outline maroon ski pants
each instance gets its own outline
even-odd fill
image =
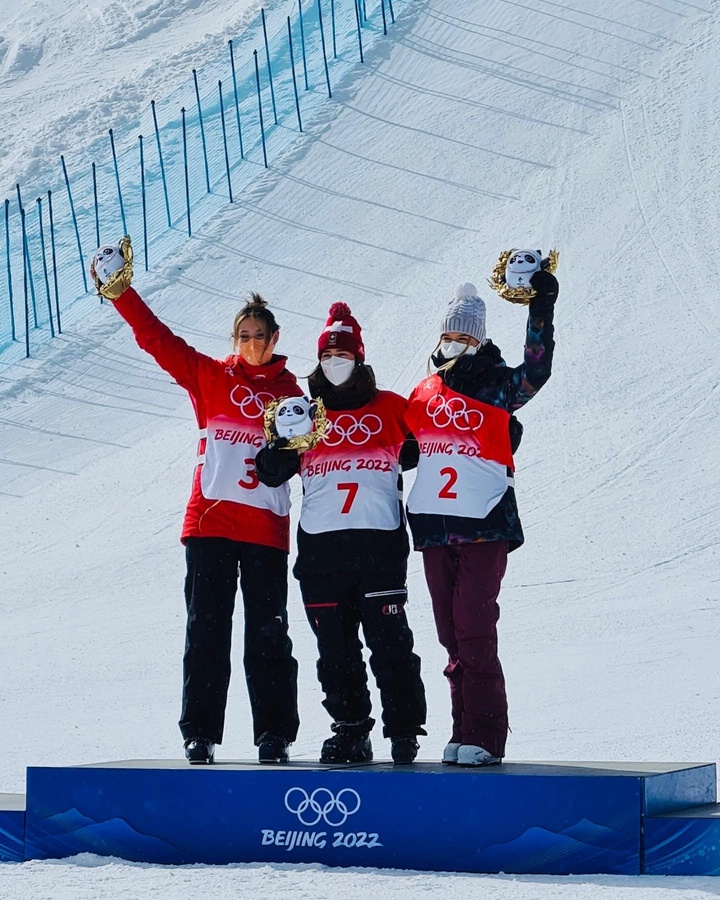
[[[449,660],[444,672],[450,685],[453,728],[452,741],[482,747],[495,756],[504,757],[508,729],[507,702],[504,678],[497,650],[497,623],[500,615],[497,599],[506,569],[508,546],[506,541],[485,542],[448,545],[423,549],[425,573],[431,597],[439,641],[448,652]]]

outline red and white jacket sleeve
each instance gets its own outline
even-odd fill
[[[128,288],[114,303],[117,310],[133,330],[134,337],[139,347],[151,355],[162,368],[182,387],[196,397],[200,392],[200,380],[202,370],[214,367],[217,363],[214,359],[199,352],[180,337],[174,334],[168,326],[161,322],[133,288]]]

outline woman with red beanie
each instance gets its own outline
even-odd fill
[[[379,688],[383,710],[384,736],[391,739],[391,753],[395,764],[413,763],[418,750],[417,736],[425,733],[426,706],[418,656],[413,652],[413,636],[406,617],[406,575],[409,547],[401,498],[401,456],[408,430],[405,423],[406,400],[393,392],[378,390],[372,370],[366,363],[360,327],[345,303],[334,303],[318,342],[318,365],[308,379],[311,396],[324,400],[329,426],[324,438],[313,450],[302,453],[284,448],[280,438],[258,453],[257,476],[267,485],[283,484],[298,471],[302,477],[303,491],[294,574],[299,581],[306,614],[318,642],[318,676],[325,696],[324,705],[332,718],[333,735],[322,744],[320,763],[366,762],[373,758],[370,733],[374,724],[359,631],[360,624],[370,653],[370,665]]]
[[[220,361],[197,351],[163,324],[130,286],[132,273],[130,239],[124,239],[119,250],[125,254],[124,267],[113,275],[104,262],[116,248],[104,247],[96,253],[91,271],[100,292],[130,325],[137,343],[190,395],[199,429],[196,467],[181,536],[186,551],[187,573],[185,585],[187,616],[182,713],[179,725],[185,741],[185,754],[190,763],[213,763],[215,746],[222,742],[227,694],[229,685],[232,620],[239,573],[245,616],[245,671],[252,712],[254,735],[260,762],[287,762],[289,745],[298,733],[297,669],[288,632],[287,607],[287,571],[290,493],[287,485],[272,489],[259,482],[255,469],[255,456],[265,441],[262,425],[265,405],[274,398],[302,395],[295,378],[286,368],[286,357],[275,354],[280,328],[263,298],[254,293],[235,317],[232,330],[233,354]]]

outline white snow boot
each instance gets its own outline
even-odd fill
[[[458,752],[461,745],[459,742],[449,742],[444,749],[442,759],[442,763],[448,765],[454,765],[458,763]]]
[[[501,758],[494,756],[480,746],[462,744],[457,751],[457,764],[463,766],[484,766],[493,765],[501,763]]]

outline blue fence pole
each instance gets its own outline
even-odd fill
[[[65,161],[64,156],[61,154],[61,161],[71,213],[75,230],[77,245],[81,267],[82,274],[85,291],[88,292],[88,286],[83,253],[81,245],[79,229],[72,196],[69,178]]]
[[[28,241],[24,237],[23,244],[23,252],[27,258],[27,267],[33,313],[33,319],[34,327],[37,328],[39,324],[37,314],[36,295],[34,285],[34,278],[32,272]],[[22,200],[20,187],[19,183],[16,183],[16,189],[19,209],[23,211],[24,207]]]
[[[290,16],[287,16],[287,25],[289,45],[289,52],[291,64],[292,77],[299,131],[303,131],[300,111],[298,91],[293,48],[292,35],[292,30]]]
[[[301,40],[302,57],[304,76],[305,90],[309,90],[306,53],[305,38],[302,5],[302,0],[298,0],[299,20]]]
[[[123,230],[123,234],[127,234],[128,232],[121,187],[114,137],[113,129],[109,128],[109,133],[111,145],[111,150],[113,159],[118,197],[121,215]]]
[[[383,25],[383,34],[387,36],[387,23],[386,19],[385,0],[381,0],[381,5]]]
[[[26,350],[26,358],[30,357],[30,350],[29,333],[30,329],[29,318],[28,276],[27,261],[27,256],[23,252],[23,275],[24,297],[25,344]],[[23,247],[26,247],[26,214],[24,208],[21,207],[20,211],[21,219],[21,226]]]
[[[258,99],[259,119],[262,142],[264,164],[265,168],[268,168],[268,162],[267,158],[263,116],[260,80],[257,49],[253,51],[256,76],[257,95]]]
[[[329,71],[326,50],[323,22],[321,0],[317,0],[319,23],[319,27],[321,39],[321,43],[324,63],[326,78],[329,99],[332,97],[332,93],[329,76]]]
[[[47,264],[44,234],[42,208],[42,202],[41,198],[37,198],[36,204],[38,219],[43,265],[49,321],[51,337],[55,338],[55,332],[53,319],[48,267]]]
[[[244,151],[242,133],[240,114],[236,72],[234,59],[233,46],[233,41],[229,40],[229,45],[234,96],[238,135],[241,159],[244,159]]]
[[[189,186],[188,163],[187,141],[186,124],[186,111],[183,106],[181,110],[182,120],[183,152],[184,162],[185,193],[186,197],[187,224],[188,232],[188,236],[191,236],[191,224],[190,203]]]
[[[261,16],[266,54],[266,59],[273,111],[274,123],[278,124],[276,105],[270,55],[268,38],[266,24],[265,12],[264,8],[261,8]]]
[[[208,161],[206,140],[202,112],[199,90],[196,68],[192,70],[194,83],[200,128],[206,178],[207,193],[211,192]]]
[[[222,81],[218,80],[218,85],[221,122],[225,161],[229,196],[229,200],[232,204],[233,199],[229,159],[225,118],[222,85]]]
[[[143,136],[139,134],[139,149],[141,182],[141,192],[143,232],[144,266],[146,271],[148,271],[148,243],[147,220],[146,191]]]
[[[388,3],[391,19],[392,24],[395,24],[395,19],[393,7],[392,0],[388,0]]]
[[[163,185],[164,197],[168,227],[172,227],[172,223],[170,210],[168,189],[165,170],[158,124],[155,105],[155,101],[151,100],[151,107],[160,167]]]
[[[366,4],[366,0],[361,0],[362,4],[362,11],[363,21],[366,22],[368,17],[367,16]]]
[[[9,200],[5,199],[5,207],[6,257],[9,306],[12,340],[17,340],[15,318],[13,300],[13,286],[11,265],[10,250],[9,219]]]
[[[54,288],[57,325],[58,334],[62,334],[59,299],[56,250],[52,201],[52,191],[48,189],[48,207],[51,247]]]
[[[99,249],[100,243],[99,209],[98,199],[97,184],[96,165],[93,161],[92,166],[93,196],[95,221],[96,239],[96,245]]]
[[[361,24],[360,17],[359,0],[354,0],[355,12],[356,17],[357,33],[358,38],[360,59],[361,63],[364,63],[364,58],[362,40]]]
[[[332,34],[333,54],[333,58],[337,58],[336,30],[335,2],[335,0],[331,0],[331,28]]]

